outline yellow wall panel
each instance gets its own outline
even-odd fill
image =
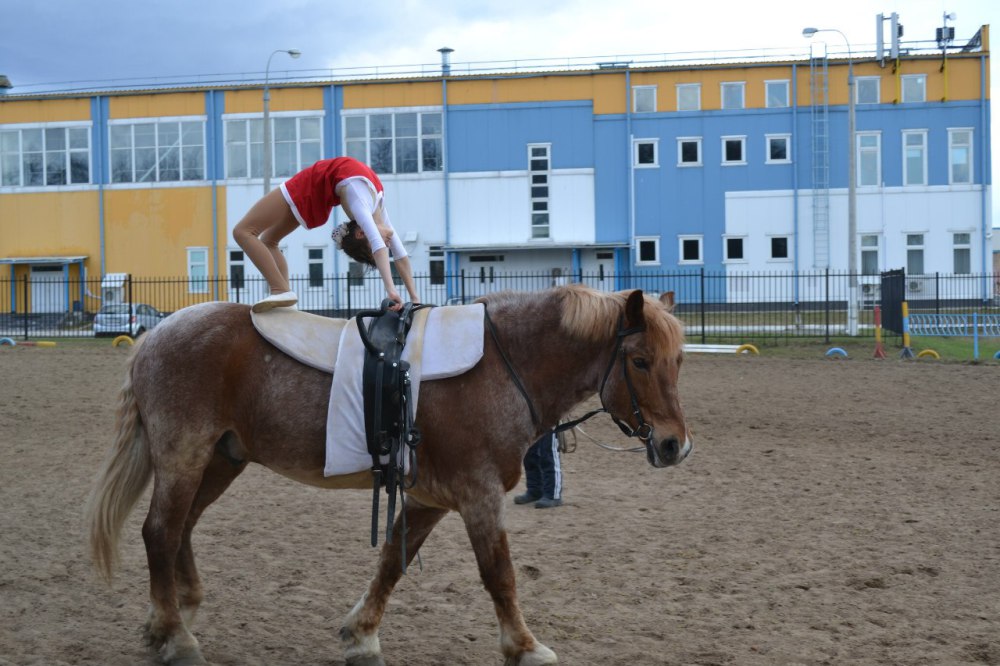
[[[594,77],[594,113],[598,115],[605,114],[625,114],[629,101],[629,94],[625,87],[626,78],[624,74],[607,74]]]
[[[109,114],[111,119],[205,115],[205,94],[201,92],[156,94],[111,97],[109,104]]]
[[[294,88],[278,88],[270,87],[271,96],[270,111],[287,111],[320,110],[324,109],[323,100],[323,88],[316,87]],[[225,92],[225,113],[263,113],[263,88]]]
[[[91,190],[81,191],[46,193],[6,194],[0,196],[0,257],[22,257],[64,255],[88,255],[88,265],[93,271],[95,264],[99,271],[98,192]]]
[[[82,121],[91,121],[91,106],[89,97],[69,99],[6,101],[0,102],[0,124]]]
[[[370,84],[346,85],[343,90],[344,109],[383,108],[414,106],[440,106],[442,102],[442,86],[440,80],[430,82],[402,82],[379,84]],[[449,102],[452,92],[452,85],[449,83]]]
[[[212,206],[211,187],[192,188],[164,188],[113,190],[106,191],[105,224],[106,271],[111,272],[127,272],[142,276],[185,276],[187,271],[187,247],[201,247],[212,248]]]

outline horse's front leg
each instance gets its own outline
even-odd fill
[[[378,570],[365,593],[345,619],[340,635],[345,647],[345,658],[347,666],[384,666],[378,636],[378,631],[390,594],[402,575],[402,560],[400,542],[402,538],[402,514],[394,523],[392,544],[385,543],[381,550]],[[406,537],[407,565],[413,559],[428,535],[448,511],[443,509],[428,508],[407,497],[405,513],[407,530]]]
[[[473,504],[463,507],[460,512],[476,556],[482,581],[493,600],[500,627],[500,642],[506,666],[545,666],[558,663],[554,652],[537,641],[525,623],[517,599],[515,573],[511,559],[506,531],[502,524],[502,490],[498,488],[496,493],[487,493],[477,498]]]

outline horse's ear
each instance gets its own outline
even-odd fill
[[[664,306],[668,313],[673,313],[676,304],[675,301],[675,291],[668,291],[662,293],[659,300]]]
[[[644,308],[645,302],[642,290],[637,289],[630,292],[626,299],[625,310],[625,328],[644,328],[645,324]]]

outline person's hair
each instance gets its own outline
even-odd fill
[[[370,241],[362,233],[361,238],[355,238],[355,233],[358,228],[357,221],[351,220],[346,223],[346,232],[340,240],[339,244],[341,249],[352,259],[360,263],[373,267],[376,265],[371,249]]]

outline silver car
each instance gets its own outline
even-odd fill
[[[134,338],[158,325],[166,315],[149,305],[136,303],[116,303],[103,305],[94,318],[93,329],[95,337],[124,335],[129,335]]]

